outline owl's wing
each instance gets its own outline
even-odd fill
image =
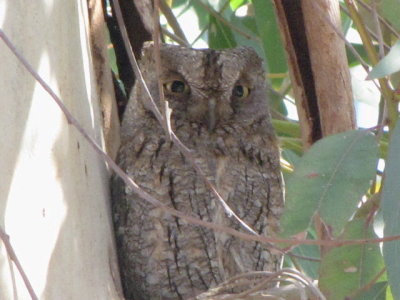
[[[111,201],[113,216],[114,221],[116,229],[119,229],[116,227],[118,227],[124,223],[121,218],[122,217],[123,208],[120,206],[126,203],[125,183],[118,175],[114,174],[113,173],[111,180],[110,188],[111,194]]]
[[[127,235],[127,230],[129,230],[129,211],[130,213],[133,199],[127,195],[127,187],[123,179],[121,179],[118,175],[114,174],[111,179],[111,186],[110,184],[112,209],[117,249],[122,284],[124,288],[124,292],[127,299],[149,299],[143,292],[142,284],[143,278],[138,277],[136,272],[138,268],[137,264],[132,264],[131,262],[132,246],[130,242],[130,235]]]

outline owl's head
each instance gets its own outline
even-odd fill
[[[199,127],[204,127],[211,131],[229,124],[236,124],[249,125],[268,115],[264,71],[261,59],[252,48],[245,47],[223,50],[201,49],[192,49],[178,46],[162,44],[160,49],[161,65],[161,74],[160,78],[163,88],[164,95],[172,111],[171,122],[176,129],[182,124],[195,124]],[[152,43],[148,43],[144,46],[141,62],[143,76],[154,99],[159,102],[158,87],[158,80],[156,72],[154,53],[154,47]],[[142,104],[147,107],[146,103]]]

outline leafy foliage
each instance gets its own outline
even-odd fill
[[[326,253],[321,261],[319,283],[321,289],[329,299],[344,299],[348,296],[357,292],[371,281],[383,270],[384,265],[378,244],[363,244],[361,245],[352,245],[335,248]],[[346,239],[372,238],[376,237],[371,227],[371,224],[367,224],[365,219],[356,218],[348,223],[341,238]]]
[[[368,79],[374,79],[379,78],[390,75],[396,72],[400,71],[400,41],[398,41],[391,49],[389,53],[372,69],[367,78]]]
[[[287,182],[285,210],[281,220],[284,236],[294,235],[309,228],[315,214],[319,214],[322,219],[332,230],[335,235],[341,232],[347,222],[356,210],[357,206],[368,187],[370,181],[374,178],[377,159],[377,146],[375,138],[370,132],[363,130],[357,130],[331,136],[317,142],[300,160]]]

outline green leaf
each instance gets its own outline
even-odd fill
[[[261,44],[258,37],[258,33],[254,17],[247,16],[239,17],[234,14],[232,14],[229,21],[237,30],[231,30],[238,45],[248,46],[253,48],[262,59],[265,60],[265,54]]]
[[[386,300],[393,300],[394,298],[393,299],[393,294],[392,294],[390,286],[386,289]]]
[[[346,36],[346,35],[351,27],[353,23],[352,19],[346,14],[341,14],[341,21],[342,25],[341,25],[344,36]]]
[[[379,282],[373,285],[372,288],[367,291],[354,299],[355,300],[390,300],[386,298],[386,292],[388,284],[386,281],[382,281],[384,282]]]
[[[229,22],[237,29],[235,30],[232,29],[232,33],[237,44],[239,45],[251,47],[255,50],[260,57],[265,61],[265,54],[262,46],[259,41],[258,34],[255,22],[254,17],[245,16],[243,17],[238,17],[233,14],[231,14]]]
[[[286,149],[282,149],[282,153],[281,154],[283,158],[293,166],[296,166],[297,164],[300,160],[300,156],[298,155],[293,151],[289,149],[285,148]]]
[[[363,60],[368,64],[370,64],[370,60],[364,46],[362,44],[352,43],[352,46]],[[348,57],[349,67],[353,67],[359,65],[360,65],[360,60],[357,58],[359,57],[354,56],[354,53],[347,48],[349,47],[346,47],[346,56]],[[378,47],[375,46],[376,51],[379,51]]]
[[[320,269],[319,286],[322,292],[331,300],[335,300],[352,299],[351,294],[357,292],[371,281],[383,270],[384,266],[382,255],[378,244],[365,244],[361,245],[351,245],[334,248],[325,254],[321,262]],[[365,219],[357,219],[348,223],[341,238],[348,240],[352,239],[369,238],[376,238],[371,227],[367,225]]]
[[[319,279],[318,278],[318,269],[320,264],[318,261],[314,261],[306,259],[303,259],[299,257],[291,257],[287,256],[289,257],[285,257],[285,262],[288,261],[288,264],[291,268],[300,268],[301,271],[309,277],[315,280]],[[320,251],[318,246],[314,245],[300,245],[296,247],[291,251],[294,254],[304,257],[311,258],[320,259]],[[307,239],[315,239],[315,233],[308,232]],[[295,262],[296,263],[289,264],[291,262]]]
[[[318,279],[318,272],[319,262],[315,261],[312,261],[304,259],[298,259],[298,263],[305,274],[309,277],[316,280]],[[319,258],[319,250],[317,246],[313,245],[301,245],[292,250],[292,254],[293,253],[300,256],[314,258]]]
[[[210,18],[209,39],[209,47],[215,49],[217,49],[232,48],[236,46],[236,42],[233,36],[231,29],[215,17],[211,15],[210,14]]]
[[[232,10],[235,10],[243,5],[247,3],[247,0],[230,0],[230,2],[229,3]]]
[[[301,138],[295,138],[280,136],[279,138],[279,142],[282,148],[290,149],[291,150],[295,152],[296,154],[301,155],[302,155],[304,151],[302,143],[300,139]]]
[[[284,212],[281,221],[283,236],[290,236],[306,230],[310,225],[314,214],[318,212],[324,222],[333,229],[334,236],[338,234],[355,211],[358,203],[367,191],[370,180],[374,179],[378,149],[376,140],[373,134],[364,130],[354,130],[324,138],[313,145],[297,164],[295,171],[289,178],[287,184],[287,193]]]
[[[367,79],[374,79],[379,78],[390,75],[391,74],[400,71],[400,41],[397,41],[395,45],[393,45],[391,49],[387,55],[376,65],[373,68],[370,72],[367,77]]]
[[[390,142],[388,157],[386,161],[385,175],[385,179],[382,194],[382,210],[384,225],[384,237],[396,235],[400,235],[400,186],[399,182],[400,174],[400,121],[398,121],[392,135],[391,144]],[[388,279],[394,299],[400,299],[400,240],[389,242],[385,242],[383,245],[383,254],[386,264]]]
[[[254,10],[256,23],[259,35],[261,39],[265,54],[268,73],[287,73],[287,68],[285,52],[282,43],[280,33],[276,20],[274,8],[272,1],[258,0],[253,0]],[[276,79],[272,81],[272,85],[279,84],[282,80],[280,79]]]
[[[379,8],[380,5],[380,15],[386,19],[398,32],[400,29],[400,17],[399,19],[400,11],[400,1],[398,0],[387,0],[383,1],[378,1],[377,3]]]
[[[292,137],[300,137],[301,135],[300,127],[299,123],[291,121],[272,119],[272,124],[274,128],[278,135],[280,135]]]

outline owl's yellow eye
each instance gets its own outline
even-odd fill
[[[189,87],[185,82],[178,80],[174,80],[169,82],[168,82],[165,84],[164,85],[165,90],[168,92],[178,94],[187,94],[190,92],[190,88]]]
[[[250,89],[248,87],[241,85],[237,85],[233,88],[232,95],[238,98],[246,98],[250,93]]]

